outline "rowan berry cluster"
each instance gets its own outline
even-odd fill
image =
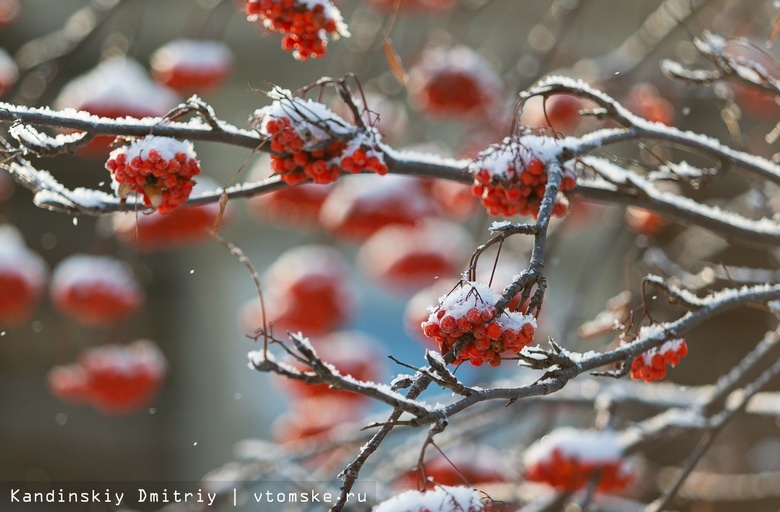
[[[631,366],[631,378],[635,380],[643,380],[647,382],[651,382],[663,380],[666,376],[667,371],[666,366],[675,367],[688,352],[687,344],[683,338],[677,338],[665,342],[659,347],[655,347],[643,353],[635,358]]]
[[[537,216],[546,190],[548,179],[548,170],[541,152],[529,148],[525,143],[530,142],[531,137],[506,137],[502,142],[490,146],[478,154],[468,169],[474,175],[473,195],[479,197],[490,215],[500,216],[527,215]],[[567,199],[559,192],[552,210],[553,216],[562,217],[567,213],[568,207]],[[576,186],[574,177],[571,173],[565,171],[559,188],[562,193],[571,190]],[[532,137],[536,141],[547,142],[546,138]]]
[[[342,36],[348,37],[349,33],[340,12],[330,0],[247,0],[244,9],[250,21],[262,20],[262,24],[266,29],[283,34],[282,50],[293,52],[293,57],[300,61],[325,56],[328,38],[337,39]]]
[[[52,276],[51,292],[53,303],[60,312],[74,318],[85,325],[96,326],[110,325],[131,315],[140,307],[144,299],[143,290],[130,271],[121,261],[109,257],[81,254],[72,256],[59,263]]]
[[[142,194],[144,206],[154,206],[159,214],[169,213],[186,202],[194,186],[193,177],[201,172],[191,143],[167,137],[147,136],[142,139],[136,140],[111,152],[105,166],[111,173],[116,185],[117,194],[123,198],[132,193]]]
[[[464,46],[451,48],[436,47],[424,51],[415,65],[410,71],[409,89],[412,99],[419,109],[431,116],[438,117],[462,118],[466,120],[478,119],[488,113],[497,103],[501,89],[501,81],[497,74],[486,60],[472,49]]]
[[[88,349],[80,355],[78,362],[71,365],[54,367],[48,374],[48,381],[51,391],[61,399],[77,403],[87,403],[108,414],[130,414],[139,411],[149,405],[156,395],[165,376],[167,364],[163,355],[155,344],[147,340],[140,340],[127,345],[110,345]]]
[[[19,233],[13,228],[9,226],[0,226],[0,326],[13,325],[18,325],[27,320],[40,300],[46,280],[48,272],[45,262],[38,254],[28,249]]]
[[[567,427],[555,430],[528,448],[524,456],[525,478],[531,481],[544,483],[564,491],[575,491],[589,486],[594,478],[598,479],[596,490],[606,492],[624,489],[632,480],[632,474],[629,466],[624,459],[623,450],[618,435],[611,431],[581,430]]]
[[[214,91],[222,84],[227,77],[233,65],[233,55],[230,49],[222,42],[213,40],[200,40],[178,39],[167,43],[154,52],[150,59],[152,74],[158,82],[177,91],[187,94],[197,93],[202,94]]]
[[[372,172],[382,175],[387,173],[388,169],[378,148],[380,136],[373,128],[361,129],[346,122],[322,104],[309,100],[294,99],[288,90],[274,89],[270,95],[276,99],[271,105],[258,110],[253,114],[252,122],[262,135],[270,139],[270,148],[273,152],[271,163],[272,170],[281,176],[282,180],[291,186],[311,178],[314,183],[323,184],[334,182],[343,172],[349,173]]]
[[[438,342],[442,353],[446,353],[466,335],[467,342],[454,362],[468,361],[475,366],[479,366],[486,362],[493,366],[500,366],[502,353],[516,354],[532,341],[536,330],[535,317],[517,312],[504,311],[501,315],[497,315],[495,305],[501,297],[486,284],[475,282],[463,282],[459,287],[439,299],[439,306],[432,311],[427,320],[422,325],[423,333],[428,337]]]

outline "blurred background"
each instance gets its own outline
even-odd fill
[[[202,95],[222,120],[243,128],[253,111],[271,102],[254,89],[268,90],[274,84],[295,90],[324,77],[354,73],[380,116],[379,127],[392,147],[416,149],[465,158],[510,133],[516,94],[545,74],[558,71],[593,82],[628,104],[638,83],[647,87],[635,109],[655,105],[661,122],[709,134],[768,157],[775,151],[762,137],[773,127],[779,109],[772,102],[753,111],[734,90],[683,87],[660,74],[659,61],[668,57],[690,65],[703,62],[690,41],[705,28],[727,37],[745,36],[765,41],[774,12],[771,1],[619,2],[604,0],[527,1],[461,0],[441,9],[401,10],[392,27],[391,40],[401,65],[390,66],[381,34],[391,19],[383,2],[339,1],[352,37],[330,42],[325,58],[299,62],[280,48],[280,37],[247,21],[239,2],[212,0],[92,0],[20,0],[18,17],[0,30],[0,46],[18,61],[21,79],[7,90],[2,100],[31,105],[55,105],[65,86],[109,56],[126,55],[150,70],[150,56],[163,45],[178,38],[207,38],[224,42],[233,54],[233,69],[221,88]],[[85,327],[57,312],[46,294],[26,322],[0,331],[0,480],[194,480],[233,458],[234,443],[245,438],[274,439],[273,423],[288,410],[290,399],[277,380],[247,368],[247,352],[257,348],[251,338],[252,328],[240,320],[242,309],[257,294],[247,269],[221,245],[209,239],[191,247],[142,252],[115,237],[112,219],[68,216],[34,207],[30,192],[18,187],[0,203],[0,219],[18,228],[29,248],[42,256],[51,270],[74,253],[112,254],[128,263],[145,290],[146,304],[136,315],[110,328]],[[641,233],[626,227],[625,210],[573,201],[571,217],[556,224],[546,268],[549,286],[537,342],[549,335],[577,351],[606,347],[612,338],[578,339],[576,329],[626,286],[635,292],[648,266],[641,258],[648,246],[661,247],[691,269],[703,261],[777,268],[774,254],[729,246],[703,231],[669,224],[664,230]],[[313,243],[332,247],[347,262],[344,277],[355,293],[348,316],[337,328],[363,332],[376,339],[373,356],[383,380],[404,370],[385,358],[390,354],[412,365],[423,365],[421,342],[404,327],[404,312],[413,293],[434,283],[434,276],[401,291],[387,287],[359,265],[361,246],[353,239],[330,235],[316,221],[300,229],[260,202],[248,210],[249,201],[236,200],[220,234],[241,248],[262,275],[284,252]],[[156,400],[133,415],[107,415],[88,406],[59,401],[46,386],[50,368],[74,362],[80,350],[111,343],[125,344],[138,339],[153,339],[168,361],[167,375]],[[456,46],[467,45],[494,76],[491,105],[462,116],[432,112],[421,91],[426,51]],[[689,358],[683,371],[671,370],[669,380],[688,385],[708,384],[739,361],[750,347],[734,340],[757,340],[770,325],[764,312],[742,310],[722,317],[690,335],[691,351],[708,351],[708,357]],[[270,174],[268,159],[240,148],[197,141],[195,147],[204,175],[223,185]],[[71,188],[80,186],[110,190],[103,158],[76,154],[32,161]],[[463,226],[472,238],[454,268],[464,269],[473,246],[486,240],[490,219],[458,189],[465,214],[446,211],[446,198],[433,216]],[[738,207],[752,188],[745,180],[725,176],[699,197]],[[769,461],[761,454],[779,447],[776,425],[759,425],[751,433],[769,444],[739,462],[747,469],[780,470],[779,458]],[[499,368],[461,368],[458,374],[465,382],[478,383],[520,372],[513,363]],[[528,248],[522,240],[506,247],[504,279],[524,270]],[[68,35],[89,33],[64,55],[42,64],[35,61],[55,47],[69,47]],[[649,162],[654,151],[668,157],[668,148],[626,148],[621,157]],[[721,118],[735,108],[744,130],[737,136]],[[417,186],[430,194],[430,182],[400,185],[401,197]],[[599,124],[588,119],[569,129],[579,134]],[[720,461],[748,448],[730,444]],[[408,89],[397,81],[401,70],[409,73]]]

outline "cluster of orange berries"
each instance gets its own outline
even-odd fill
[[[574,491],[585,488],[590,485],[594,478],[598,478],[597,490],[603,492],[615,491],[625,488],[633,479],[632,472],[624,457],[618,434],[611,431],[582,430],[566,427],[554,431],[529,447],[524,456],[525,478],[530,481],[543,483],[564,491]]]
[[[261,18],[264,28],[283,34],[282,45],[283,50],[293,52],[293,56],[298,60],[303,61],[309,58],[317,58],[325,55],[328,37],[336,38],[349,35],[338,9],[328,0],[247,0],[244,8],[251,22]]]
[[[651,382],[663,380],[666,376],[667,371],[666,366],[675,367],[688,352],[687,344],[683,338],[677,338],[665,342],[659,347],[652,348],[635,358],[631,366],[630,374],[632,379],[637,380],[643,380],[647,382]]]
[[[166,214],[185,203],[188,199],[194,185],[192,178],[201,171],[191,143],[167,137],[147,136],[111,152],[105,166],[111,173],[118,186],[117,193],[121,198],[133,192],[142,195],[144,206],[154,206],[159,214]]]
[[[376,148],[379,138],[378,133],[371,129],[363,131],[349,124],[321,104],[288,97],[277,100],[270,106],[256,111],[253,117],[262,135],[270,138],[271,160],[271,168],[290,186],[309,179],[318,184],[326,184],[335,181],[342,172],[355,173],[367,171],[382,175],[389,171],[380,153]]]
[[[498,316],[495,305],[501,297],[486,284],[474,282],[464,282],[449,294],[440,298],[438,308],[431,312],[427,321],[422,323],[423,334],[438,342],[442,353],[449,351],[464,336],[468,336],[467,342],[454,362],[456,364],[466,360],[477,367],[487,362],[492,366],[500,366],[502,353],[515,354],[532,342],[537,327],[534,317],[517,312],[505,311]]]
[[[153,342],[140,340],[126,346],[110,345],[88,349],[81,354],[77,362],[68,366],[56,366],[48,373],[48,385],[56,397],[75,403],[87,403],[108,414],[128,414],[136,412],[149,405],[156,395],[165,376],[167,366],[164,356]]]
[[[491,145],[477,155],[469,168],[475,178],[471,193],[480,199],[490,215],[500,216],[529,215],[536,217],[539,212],[548,181],[548,174],[544,161],[520,143],[519,138],[509,137],[500,143]],[[565,195],[559,194],[553,206],[552,214],[557,217],[562,217],[567,213],[568,205]],[[565,171],[559,188],[562,193],[571,190],[576,186],[574,176]]]

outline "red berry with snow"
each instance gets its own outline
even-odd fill
[[[311,345],[322,360],[331,365],[342,375],[348,375],[359,381],[367,381],[371,382],[379,380],[382,375],[382,362],[384,358],[378,348],[380,344],[377,340],[359,332],[346,332],[337,332],[311,340]],[[300,381],[285,378],[280,384],[285,391],[299,398],[335,398],[352,402],[365,402],[366,396],[346,391],[336,390],[325,384],[310,385]],[[301,372],[311,372],[311,368],[297,361],[290,364]]]
[[[352,289],[348,286],[349,276],[341,254],[336,250],[323,246],[302,246],[285,253],[269,268],[264,278],[266,311],[268,323],[273,323],[274,332],[297,331],[314,336],[329,333],[342,326],[350,317],[354,309],[354,301]],[[247,331],[252,332],[263,326],[259,299],[254,299],[245,305],[242,314],[242,323]]]
[[[318,184],[332,183],[344,172],[348,173],[373,172],[381,175],[389,172],[378,146],[381,137],[374,128],[360,128],[347,122],[320,103],[293,97],[289,91],[276,88],[268,94],[276,100],[269,106],[256,110],[249,122],[269,141],[271,152],[271,168],[287,185],[294,185],[309,179]]]
[[[250,21],[261,21],[265,28],[283,35],[282,48],[293,53],[294,58],[303,61],[309,59],[325,56],[328,39],[337,39],[342,36],[348,37],[349,33],[338,8],[329,0],[247,0],[244,9]]]
[[[152,54],[150,59],[152,75],[161,84],[184,94],[206,94],[216,91],[226,79],[231,70],[233,63],[233,56],[231,50],[224,43],[214,40],[200,40],[178,39],[167,43]]]
[[[0,226],[0,325],[15,326],[22,324],[28,319],[40,300],[47,275],[47,269],[46,265],[41,257],[27,248],[18,232],[10,226]]]
[[[380,503],[372,510],[375,512],[486,512],[492,509],[492,505],[483,503],[483,494],[474,488],[461,486],[457,487],[445,486],[438,486],[434,489],[423,491],[407,491]]]
[[[431,218],[422,221],[415,225],[395,225],[384,227],[369,238],[363,245],[358,256],[358,263],[364,273],[390,288],[402,291],[409,290],[416,290],[431,284],[436,277],[455,275],[470,255],[471,237],[460,225],[438,219]]]
[[[666,376],[667,371],[666,366],[675,367],[688,352],[687,344],[683,338],[677,338],[665,342],[659,347],[655,347],[641,354],[635,358],[631,366],[631,378],[635,380],[643,380],[647,382],[651,382],[663,380]]]
[[[106,326],[114,324],[128,317],[138,310],[144,301],[144,292],[130,270],[119,260],[109,257],[80,254],[72,256],[62,261],[54,270],[51,285],[51,294],[54,305],[62,313],[86,325],[95,326]]]
[[[154,400],[165,376],[167,366],[164,356],[153,342],[140,340],[127,345],[110,345],[88,349],[79,356],[77,363],[66,367],[56,367],[50,371],[48,379],[50,388],[55,395],[70,401],[86,402],[106,414],[132,414],[145,408]]]
[[[611,431],[582,430],[566,427],[555,430],[532,445],[527,449],[524,456],[525,478],[531,481],[544,483],[563,491],[571,492],[588,487],[595,477],[597,480],[596,490],[602,492],[618,491],[624,488],[631,482],[633,477],[630,466],[625,460],[623,449],[618,433]]]
[[[191,142],[151,135],[131,142],[128,146],[120,147],[111,152],[105,166],[112,174],[118,196],[123,198],[132,193],[142,195],[144,205],[155,207],[158,213],[167,214],[186,202],[194,186],[193,177],[200,173],[200,167]]]
[[[55,106],[60,109],[71,108],[101,117],[110,118],[131,117],[135,118],[154,117],[162,117],[180,102],[178,96],[169,89],[158,84],[151,80],[146,71],[138,62],[124,58],[112,58],[104,61],[89,72],[69,82],[55,100]],[[110,144],[114,140],[114,136],[99,136],[79,150],[84,154],[104,157]]]
[[[164,215],[156,212],[144,215],[139,215],[133,212],[116,213],[112,220],[112,226],[118,240],[143,252],[169,250],[201,244],[211,239],[210,233],[220,212],[220,205],[216,203],[178,208]],[[203,176],[193,188],[192,195],[217,190],[219,184]],[[228,203],[221,215],[220,225],[224,225],[233,215],[233,205]]]
[[[500,79],[489,63],[475,51],[467,47],[460,46],[452,48],[432,48],[424,51],[418,61],[410,71],[409,89],[412,100],[421,111],[433,117],[456,118],[467,120],[479,119],[488,113],[496,106],[502,87]]]
[[[372,176],[360,176],[337,184],[323,205],[320,216],[321,224],[332,234],[340,238],[359,241],[365,240],[384,227],[392,225],[415,225],[420,219],[434,215],[436,209],[429,199],[419,180],[399,175],[391,175],[380,178]]]
[[[475,282],[463,282],[448,294],[439,298],[439,306],[432,310],[427,320],[422,325],[423,333],[428,337],[438,342],[442,353],[449,352],[459,341],[466,341],[454,363],[468,361],[476,367],[488,362],[491,366],[499,366],[503,353],[516,354],[533,341],[536,329],[536,319],[532,316],[506,310],[497,316],[495,306],[501,297],[486,284]]]
[[[490,215],[501,216],[525,215],[538,216],[549,178],[544,152],[545,146],[555,142],[551,139],[534,136],[507,137],[501,143],[493,144],[477,155],[469,168],[474,178],[472,193],[480,199]],[[573,189],[576,185],[574,177],[570,172],[564,171],[552,212],[554,216],[561,217],[567,213],[568,201],[562,193]]]

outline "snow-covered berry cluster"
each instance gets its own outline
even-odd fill
[[[533,316],[505,310],[501,315],[497,315],[495,305],[501,297],[486,284],[475,282],[463,282],[455,290],[439,299],[439,306],[432,310],[427,321],[422,324],[423,333],[428,337],[438,342],[442,353],[449,351],[463,336],[468,336],[468,341],[454,362],[468,361],[477,367],[486,362],[493,366],[498,366],[504,353],[516,354],[532,341],[536,331],[536,321]]]
[[[147,340],[140,340],[127,345],[109,345],[88,349],[80,355],[77,362],[71,365],[54,367],[48,374],[48,384],[53,394],[61,399],[76,403],[88,403],[106,414],[131,414],[148,406],[154,399],[166,374],[167,363],[164,356],[155,344]]]
[[[212,40],[200,40],[178,39],[169,42],[155,51],[151,56],[150,60],[152,74],[156,81],[177,91],[187,94],[197,93],[202,94],[211,92],[217,89],[227,77],[233,65],[233,55],[229,47],[220,41]]]
[[[372,512],[450,512],[454,511],[463,512],[484,512],[491,509],[490,505],[483,503],[483,495],[475,488],[460,486],[456,487],[446,486],[439,486],[434,489],[423,491],[407,491],[393,497],[379,504],[374,508]]]
[[[123,198],[131,193],[142,194],[144,205],[155,207],[160,214],[166,214],[185,203],[189,197],[194,185],[193,177],[201,172],[192,144],[188,141],[181,141],[173,138],[150,135],[114,150],[110,154],[105,166],[112,174],[118,196]]]
[[[293,52],[293,57],[300,61],[325,56],[328,38],[337,39],[342,36],[348,37],[349,33],[338,8],[329,0],[247,0],[244,9],[250,21],[262,20],[262,24],[266,29],[283,34],[282,45],[283,50]]]
[[[531,138],[507,137],[502,142],[488,146],[484,151],[480,152],[468,168],[474,177],[473,195],[479,197],[490,215],[500,216],[527,215],[538,216],[548,181],[548,174],[543,144],[539,144],[538,151],[530,149],[524,142],[528,142]],[[551,211],[554,216],[561,217],[567,213],[568,201],[560,192]],[[571,173],[565,171],[559,188],[561,192],[572,190],[576,185],[574,177]],[[538,141],[547,141],[542,137],[533,137]]]
[[[490,111],[497,103],[502,88],[500,79],[490,64],[481,56],[473,50],[464,46],[449,48],[436,47],[424,51],[410,72],[409,88],[411,97],[418,108],[427,114],[436,117],[461,118],[467,120],[480,118]]]
[[[688,348],[684,338],[676,338],[665,342],[659,347],[655,347],[641,354],[635,358],[631,366],[630,374],[632,379],[637,380],[643,380],[647,382],[651,382],[663,380],[666,376],[667,371],[666,366],[675,367],[688,352]]]
[[[69,257],[61,262],[53,272],[51,287],[51,294],[54,305],[61,312],[86,325],[95,326],[111,325],[133,314],[144,302],[144,292],[131,272],[122,261],[109,257],[78,254]]]
[[[575,491],[587,487],[594,478],[598,478],[596,490],[606,492],[623,489],[631,482],[633,477],[630,465],[625,460],[622,446],[618,434],[613,431],[580,430],[568,427],[564,427],[553,431],[529,447],[524,454],[525,477],[527,480],[544,483],[564,491]]]
[[[289,91],[276,88],[270,94],[275,100],[271,105],[257,110],[253,115],[251,121],[261,134],[270,140],[270,148],[273,152],[271,163],[272,170],[280,176],[290,186],[311,178],[314,183],[323,184],[334,182],[342,172],[353,173],[368,171],[383,175],[389,171],[378,148],[380,134],[372,128],[361,129],[345,121],[321,103],[292,97]]]
[[[267,322],[273,323],[275,332],[300,331],[313,336],[329,333],[342,326],[352,315],[355,301],[352,288],[348,285],[349,275],[341,254],[334,249],[325,246],[309,245],[295,248],[281,255],[264,275]],[[242,313],[242,322],[246,331],[253,332],[262,326],[262,311],[259,299],[253,299],[244,306]]]
[[[222,208],[216,202],[202,205],[182,207],[164,215],[156,212],[146,215],[137,215],[133,212],[117,212],[112,219],[112,227],[118,240],[143,252],[170,250],[199,244],[211,239],[210,232]],[[191,192],[192,196],[217,190],[220,184],[206,177],[200,177]],[[233,205],[229,202],[222,211],[220,225],[227,223],[233,214]]]
[[[13,228],[9,226],[0,226],[0,326],[13,325],[19,325],[26,321],[41,298],[48,272],[46,264],[40,256],[27,248],[20,234]]]

